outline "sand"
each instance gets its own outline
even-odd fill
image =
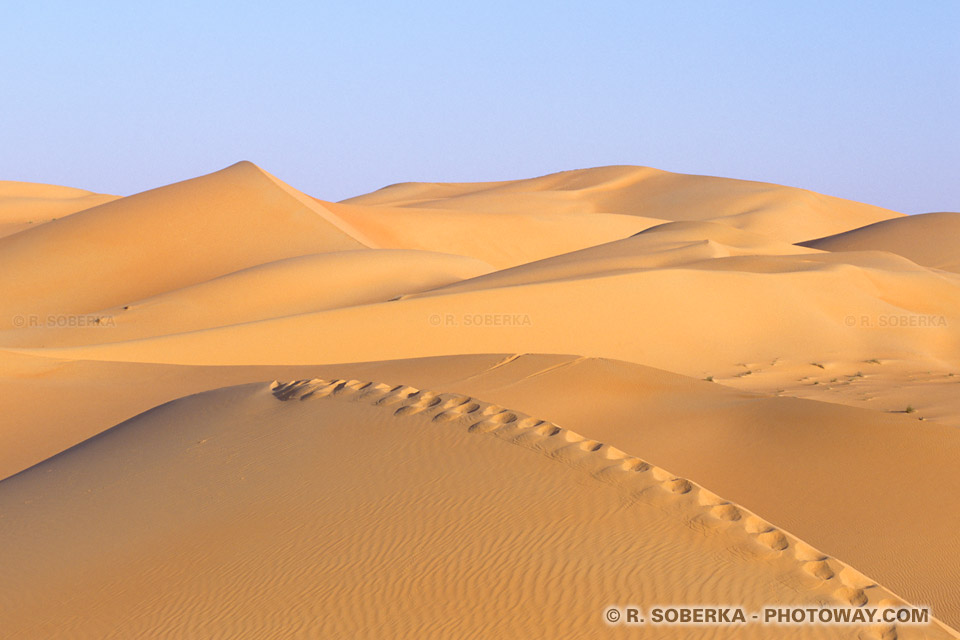
[[[960,212],[934,212],[887,220],[803,243],[803,246],[830,251],[880,250],[903,256],[918,264],[957,273],[960,269],[954,240],[960,231]]]
[[[0,237],[37,227],[91,207],[118,199],[118,196],[102,194],[61,186],[0,180]]]
[[[960,277],[954,213],[910,216],[789,187],[628,167],[603,167],[504,183],[400,184],[336,204],[309,197],[248,162],[209,175],[123,198],[46,185],[0,182],[0,280],[0,601],[5,637],[602,637],[656,632],[657,637],[955,637],[960,621],[960,473]],[[930,605],[935,620],[928,625],[627,627],[603,622],[607,607],[634,605],[852,605],[866,610],[882,602]]]

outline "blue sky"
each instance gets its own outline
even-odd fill
[[[510,179],[605,164],[630,164],[793,185],[906,211],[960,210],[960,44],[960,2],[526,2],[246,2],[48,2],[37,0],[0,6],[0,179],[50,182],[123,195],[213,171],[241,159],[251,160],[294,186],[320,198],[338,200],[402,180],[461,181]]]

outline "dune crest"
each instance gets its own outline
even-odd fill
[[[801,243],[800,246],[829,251],[885,251],[905,257],[921,265],[953,272],[960,273],[960,212],[936,212],[914,215],[882,221],[833,235]]]
[[[118,199],[119,196],[95,193],[75,188],[44,184],[9,181],[0,181],[0,238],[32,228],[85,209]]]
[[[7,308],[23,314],[87,313],[180,288],[261,263],[317,252],[369,248],[343,222],[332,223],[333,216],[318,204],[293,196],[292,191],[251,163],[239,163],[221,171],[102,204],[49,224],[0,239],[0,271],[15,276],[0,282],[0,296]],[[67,289],[61,286],[78,273],[84,277]],[[0,327],[9,327],[10,318],[0,316]]]
[[[742,606],[903,606],[903,600],[840,561],[826,556],[744,509],[640,459],[552,424],[460,394],[437,394],[403,385],[315,379],[229,388],[182,399],[153,410],[0,484],[0,530],[7,542],[0,551],[9,580],[0,587],[0,602],[16,614],[4,621],[12,633],[37,634],[53,628],[76,637],[162,637],[230,632],[234,637],[278,637],[285,634],[357,635],[416,632],[422,638],[486,632],[504,636],[546,631],[604,638],[614,631],[601,622],[604,609],[621,598],[674,603],[736,600]],[[924,626],[875,625],[828,628],[830,637],[950,638],[957,635],[936,621]],[[69,585],[76,593],[47,617],[30,614]],[[36,529],[37,523],[56,513],[71,516],[69,528]],[[770,637],[771,628],[756,624],[729,630],[738,637]],[[689,637],[688,628],[657,628],[662,637]],[[777,637],[806,637],[811,631],[783,627]],[[105,535],[120,536],[120,548],[102,546]],[[706,573],[714,576],[691,592],[692,581]],[[63,557],[73,558],[72,568],[57,566]],[[583,581],[600,566],[602,578]],[[116,610],[131,611],[117,625]],[[334,489],[352,485],[349,495]]]
[[[782,241],[797,242],[904,215],[874,206],[780,185],[716,177],[680,174],[644,167],[610,166],[561,172],[530,179],[488,183],[403,183],[342,201],[353,205],[455,209],[489,213],[502,213],[522,209],[539,211],[613,213],[672,221],[713,221],[749,231],[763,233]]]

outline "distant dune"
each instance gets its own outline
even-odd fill
[[[52,185],[7,181],[0,181],[0,237],[9,235],[44,224],[58,218],[117,199],[118,196],[97,194],[79,189]]]
[[[645,167],[611,166],[558,173],[532,179],[493,183],[463,183],[459,184],[407,183],[394,185],[366,195],[348,199],[346,203],[401,207],[452,209],[490,213],[512,213],[518,210],[557,213],[595,212],[639,216],[667,221],[716,221],[736,228],[767,234],[783,241],[796,242],[904,215],[873,206],[779,185],[714,177],[678,174]]]
[[[801,243],[802,246],[829,251],[858,251],[871,250],[891,252],[905,257],[921,265],[960,273],[960,212],[936,212],[886,220],[830,236]]]
[[[217,173],[102,204],[49,224],[0,239],[0,271],[18,275],[0,283],[0,297],[11,307],[29,313],[85,313],[169,291],[270,261],[323,251],[368,248],[358,236],[312,200],[303,198],[250,163],[240,163]],[[9,326],[9,318],[2,317],[0,326]],[[63,283],[73,279],[72,286],[64,288]]]
[[[960,213],[904,214],[790,187],[616,165],[497,183],[402,183],[337,203],[302,193],[249,162],[124,198],[53,186],[0,181],[0,605],[3,638],[573,637],[960,638],[960,473],[960,254]],[[610,606],[874,606],[928,604],[935,619],[927,625],[631,627],[603,621]]]

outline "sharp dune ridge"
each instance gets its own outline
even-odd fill
[[[960,234],[960,212],[935,212],[882,221],[833,235],[801,243],[800,246],[830,251],[849,251],[878,250],[899,254],[921,265],[949,271],[956,273],[960,272],[960,258],[957,254],[955,238]]]
[[[0,182],[0,624],[4,637],[449,637],[616,636],[644,632],[669,637],[771,637],[771,627],[608,627],[601,618],[608,604],[750,605],[908,601],[924,604],[943,625],[960,626],[956,455],[960,454],[960,213],[910,215],[792,187],[630,166],[577,169],[527,179],[469,183],[407,182],[334,203],[302,192],[246,160],[212,173],[125,197],[41,184]],[[947,626],[776,627],[774,637],[954,637]]]
[[[0,239],[0,271],[14,276],[0,283],[0,294],[9,306],[19,306],[25,312],[42,314],[52,312],[87,313],[187,286],[265,262],[323,251],[368,248],[349,227],[250,163],[239,163],[219,172],[112,201],[73,214],[52,225],[44,225]],[[86,279],[65,290],[61,284],[77,273],[83,273]],[[0,326],[9,326],[9,318],[3,317]],[[125,277],[133,271],[141,275],[136,278]]]
[[[280,401],[301,401],[325,398],[370,403],[392,412],[395,418],[423,414],[433,422],[466,428],[469,433],[490,435],[542,454],[585,472],[600,481],[615,484],[634,495],[655,491],[675,501],[673,514],[692,522],[716,521],[728,535],[750,537],[760,547],[792,557],[799,569],[819,579],[818,590],[825,584],[837,601],[856,606],[872,603],[881,606],[904,606],[904,600],[848,565],[819,551],[787,532],[774,526],[743,507],[720,497],[694,482],[675,475],[640,458],[557,425],[501,406],[456,393],[437,393],[401,384],[395,385],[350,379],[327,380],[316,378],[283,383],[275,381],[269,386]],[[895,624],[874,629],[881,635],[895,633]],[[960,633],[937,622],[950,635],[960,638]]]
[[[960,565],[948,561],[960,552],[952,535],[957,521],[951,510],[930,507],[949,504],[960,488],[952,468],[960,450],[960,431],[933,421],[918,422],[912,415],[744,391],[626,362],[573,356],[536,354],[485,354],[344,365],[209,367],[81,361],[69,363],[23,355],[1,363],[9,396],[0,396],[0,409],[16,426],[0,433],[10,445],[0,446],[0,477],[12,474],[101,432],[104,424],[114,424],[159,404],[195,392],[260,380],[273,374],[293,379],[320,375],[382,380],[477,397],[541,417],[628,451],[644,451],[661,465],[703,481],[707,486],[799,534],[802,539],[863,569],[910,600],[935,604],[945,618],[960,604],[950,586],[960,580]],[[57,397],[60,405],[83,408],[64,421],[49,397]],[[842,468],[847,482],[837,485],[837,470]],[[929,548],[938,548],[937,558],[929,557]],[[787,372],[797,366],[779,362]]]
[[[667,564],[683,579],[719,569],[722,576],[697,590],[706,598],[741,588],[749,607],[763,591],[793,606],[905,607],[904,600],[850,566],[823,553],[740,506],[644,460],[546,421],[462,394],[429,392],[414,387],[344,379],[308,379],[228,388],[178,400],[141,415],[0,484],[0,529],[8,543],[0,552],[10,576],[37,586],[25,592],[0,587],[0,601],[17,614],[5,620],[14,638],[56,629],[78,638],[194,636],[226,631],[236,637],[283,637],[287,634],[374,637],[365,621],[382,620],[392,586],[401,597],[432,602],[415,628],[409,618],[391,619],[395,634],[445,637],[482,623],[490,613],[476,594],[488,588],[484,575],[511,575],[492,605],[501,610],[495,633],[504,637],[544,630],[603,638],[612,631],[595,620],[607,598],[621,590],[635,596],[676,597],[686,585],[634,567]],[[42,582],[68,552],[76,557],[84,590],[64,602],[60,610],[41,619],[28,615],[40,605],[33,593],[56,597],[57,587]],[[951,638],[957,633],[935,620],[921,626],[881,624],[827,628],[822,637],[879,638]],[[575,546],[597,535],[617,542],[603,570],[616,581],[575,586],[585,570]],[[545,500],[557,519],[551,539],[537,540],[538,530],[525,523],[507,539],[497,509],[539,511],[531,499]],[[377,519],[411,508],[425,521],[387,520],[380,525],[400,539],[396,545],[370,533],[365,515],[353,529],[338,510],[344,506]],[[69,535],[30,535],[32,526],[79,499]],[[466,531],[431,527],[468,495],[471,539],[455,540]],[[343,473],[362,487],[349,504],[330,500],[323,484],[335,481]],[[591,522],[580,507],[592,498],[599,505],[617,505],[611,518]],[[101,548],[105,522],[114,522],[127,541],[112,548]],[[420,534],[437,544],[396,565]],[[401,454],[405,462],[383,474],[369,466]],[[249,522],[260,499],[276,524]],[[736,637],[769,637],[769,627],[736,628]],[[181,563],[196,563],[206,571],[203,582],[193,581]],[[520,615],[530,607],[569,612],[562,620],[539,613]],[[135,612],[117,625],[110,614],[122,605]],[[176,506],[178,519],[163,524],[159,510]],[[343,597],[356,580],[369,598]],[[307,589],[314,606],[284,595]],[[150,582],[165,580],[178,589],[153,592]],[[664,630],[663,637],[689,637],[689,628]],[[30,579],[31,558],[50,558]],[[232,549],[228,554],[201,552],[210,543]],[[423,482],[430,495],[454,500],[422,503]],[[317,529],[296,523],[307,508]],[[190,491],[186,502],[170,502],[175,490]],[[175,464],[180,476],[164,479],[162,472]],[[337,615],[316,615],[317,608],[336,607]],[[798,638],[800,631],[784,628],[777,636]],[[63,495],[44,499],[51,487],[62,487]],[[222,601],[199,597],[204,591],[220,594]],[[705,630],[704,637],[726,637],[726,632]],[[655,531],[661,540],[652,547],[647,539]],[[632,526],[644,535],[622,537]],[[533,481],[522,490],[513,478]],[[483,477],[485,488],[478,494],[474,483]],[[443,617],[458,610],[455,624]],[[66,548],[46,546],[59,538]],[[163,428],[178,416],[176,428]]]

